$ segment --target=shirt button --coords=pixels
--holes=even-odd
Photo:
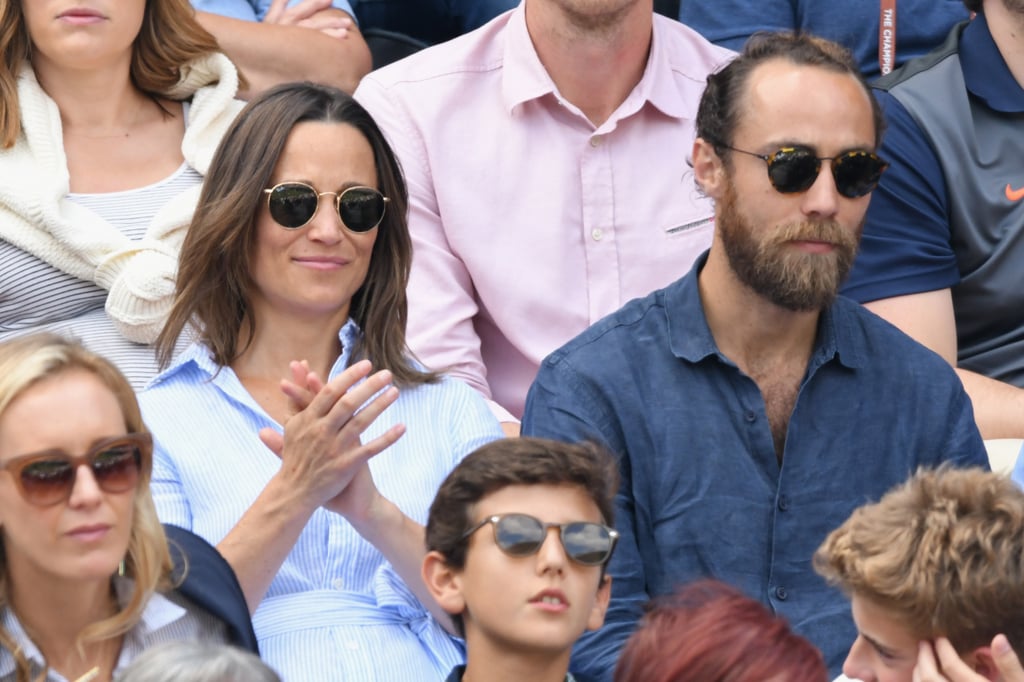
[[[600,228],[596,228],[592,231],[591,235],[594,241],[601,241],[603,237],[603,232]]]
[[[332,585],[334,589],[339,590],[344,589],[344,580],[339,578],[332,581]]]
[[[790,507],[790,502],[787,496],[780,496],[778,503],[778,509],[782,511],[787,511]]]
[[[596,135],[590,138],[590,145],[595,148],[599,146],[602,142],[602,137]]]
[[[780,586],[775,589],[775,594],[778,599],[784,601],[788,598],[788,593],[785,588]]]
[[[744,416],[748,423],[752,423],[756,421],[756,414],[752,411],[747,411]]]
[[[357,651],[360,647],[359,643],[355,641],[350,640],[345,643],[346,649],[353,651]]]

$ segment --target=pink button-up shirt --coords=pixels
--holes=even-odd
[[[684,275],[712,239],[713,205],[696,187],[688,160],[694,138],[694,120],[707,75],[733,56],[677,22],[655,15],[650,57],[641,81],[607,121],[596,128],[577,107],[561,97],[532,45],[522,5],[473,32],[365,76],[355,95],[380,124],[402,163],[410,193],[410,227],[415,251],[409,288],[409,346],[431,368],[446,369],[516,416],[521,416],[527,391],[543,357],[630,299],[644,295]]]

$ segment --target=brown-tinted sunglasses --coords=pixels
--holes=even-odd
[[[28,503],[38,506],[51,506],[69,499],[75,484],[78,467],[87,465],[101,490],[108,493],[117,493],[129,491],[137,484],[140,472],[150,470],[152,459],[152,436],[147,433],[133,433],[104,439],[94,444],[87,453],[80,455],[70,455],[58,449],[37,452],[16,457],[0,464],[0,468],[10,473],[21,495]]]

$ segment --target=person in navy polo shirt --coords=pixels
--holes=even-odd
[[[1024,260],[1024,40],[1024,2],[1020,0],[966,0],[965,5],[979,14],[970,22],[956,26],[943,46],[878,82],[875,91],[889,125],[881,153],[891,164],[870,204],[861,249],[844,293],[893,323],[954,365],[972,400],[981,434],[986,438],[1023,438],[1024,434],[1024,291],[1019,267]]]

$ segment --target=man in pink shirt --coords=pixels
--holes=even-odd
[[[681,277],[711,242],[714,206],[696,188],[687,158],[694,139],[694,118],[707,75],[734,56],[677,22],[653,14],[653,0],[524,0],[522,5],[470,33],[367,75],[355,95],[382,127],[401,160],[409,187],[414,258],[409,288],[409,344],[428,367],[450,370],[486,396],[510,433],[516,433],[526,394],[542,358],[596,321],[634,299]]]

